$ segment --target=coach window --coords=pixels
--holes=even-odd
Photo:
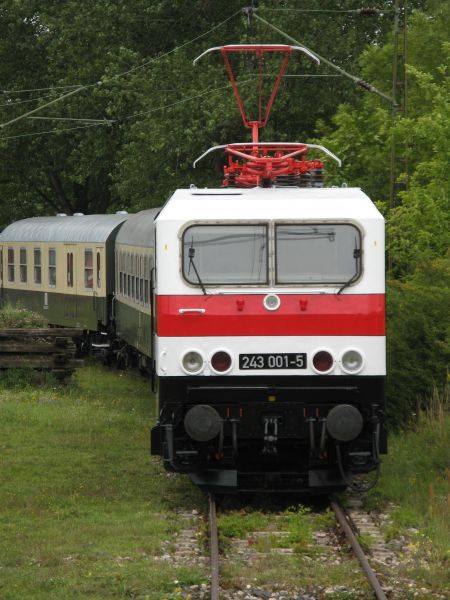
[[[347,224],[286,224],[276,226],[276,283],[285,284],[342,284],[355,281],[359,277],[361,266],[361,236],[359,231],[355,226]]]
[[[56,250],[50,247],[48,255],[48,282],[50,287],[56,287]]]
[[[144,304],[147,305],[149,304],[149,260],[148,256],[145,256],[144,259]]]
[[[22,283],[27,283],[27,249],[25,248],[20,248],[20,267],[19,271],[20,281]]]
[[[124,275],[125,267],[125,259],[124,254],[125,253],[121,252],[121,291],[122,295],[125,295],[125,273]]]
[[[72,288],[74,283],[73,272],[73,253],[68,251],[67,256],[67,286]]]
[[[41,261],[41,249],[39,248],[34,248],[33,256],[34,258],[34,283],[38,285],[42,284],[42,273],[41,268],[42,270]]]
[[[127,253],[126,258],[126,270],[127,290],[127,297],[129,298],[131,294],[131,257],[129,253]]]
[[[14,282],[15,280],[15,275],[14,254],[14,249],[12,248],[8,248],[8,281],[10,282]]]
[[[123,280],[122,259],[122,253],[121,251],[117,251],[118,276],[117,280],[118,282],[118,290],[119,294],[123,295]]]
[[[93,279],[94,281],[93,272],[93,251],[89,249],[90,250],[85,250],[84,255],[84,285],[86,289],[93,289]]]
[[[140,255],[140,278],[139,282],[140,288],[140,303],[143,304],[144,302],[144,282],[143,284],[144,278],[144,257]]]
[[[130,256],[129,266],[130,264],[129,273],[130,273],[129,280],[129,295],[132,300],[134,297],[134,273],[133,269],[134,265],[134,257],[132,253]]]
[[[101,286],[101,255],[99,251],[96,254],[96,263],[97,283],[97,288],[100,288]]]
[[[244,284],[266,284],[268,280],[267,263],[267,225],[208,225],[190,226],[183,234],[183,275],[188,282],[195,285],[217,284],[221,285]]]

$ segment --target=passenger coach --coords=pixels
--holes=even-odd
[[[108,326],[111,301],[114,290],[114,241],[119,227],[129,216],[125,214],[109,215],[38,217],[21,220],[6,227],[0,236],[0,248],[2,269],[1,278],[3,302],[19,303],[43,315],[50,324],[80,328],[94,332]]]

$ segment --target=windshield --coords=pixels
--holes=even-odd
[[[183,234],[183,275],[189,283],[199,285],[199,279],[204,284],[263,284],[268,282],[267,265],[267,225],[236,225],[201,225],[189,227]]]
[[[311,283],[345,283],[359,276],[361,239],[360,232],[355,226],[346,224],[310,224],[306,225],[276,225],[276,282],[282,284]]]

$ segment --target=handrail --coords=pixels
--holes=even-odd
[[[261,48],[268,50],[280,51],[293,50],[300,51],[308,56],[318,64],[320,64],[320,59],[314,54],[306,48],[302,46],[295,46],[280,44],[259,44],[255,45],[238,44],[234,45],[227,45],[210,48],[194,59],[193,64],[194,66],[204,56],[215,51],[220,51],[223,49],[230,51],[236,50],[237,51],[255,50]]]
[[[259,143],[246,142],[242,143],[237,143],[214,146],[210,148],[200,156],[193,162],[193,168],[195,168],[198,163],[209,154],[214,151],[224,149],[230,146],[234,147],[263,146],[269,146],[290,147],[302,145],[312,149],[319,149],[335,161],[340,168],[342,166],[342,162],[339,158],[326,148],[320,145],[294,142],[295,143],[279,142],[257,142]]]

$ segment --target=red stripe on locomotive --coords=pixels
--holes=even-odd
[[[228,295],[197,295],[175,296],[166,295],[157,297],[157,313],[158,317],[157,334],[161,337],[182,337],[195,336],[200,337],[223,336],[299,336],[303,335],[334,336],[385,336],[385,294],[343,295],[330,294],[324,295],[279,295],[282,304],[277,311],[269,312],[263,307],[263,294],[230,294]]]

